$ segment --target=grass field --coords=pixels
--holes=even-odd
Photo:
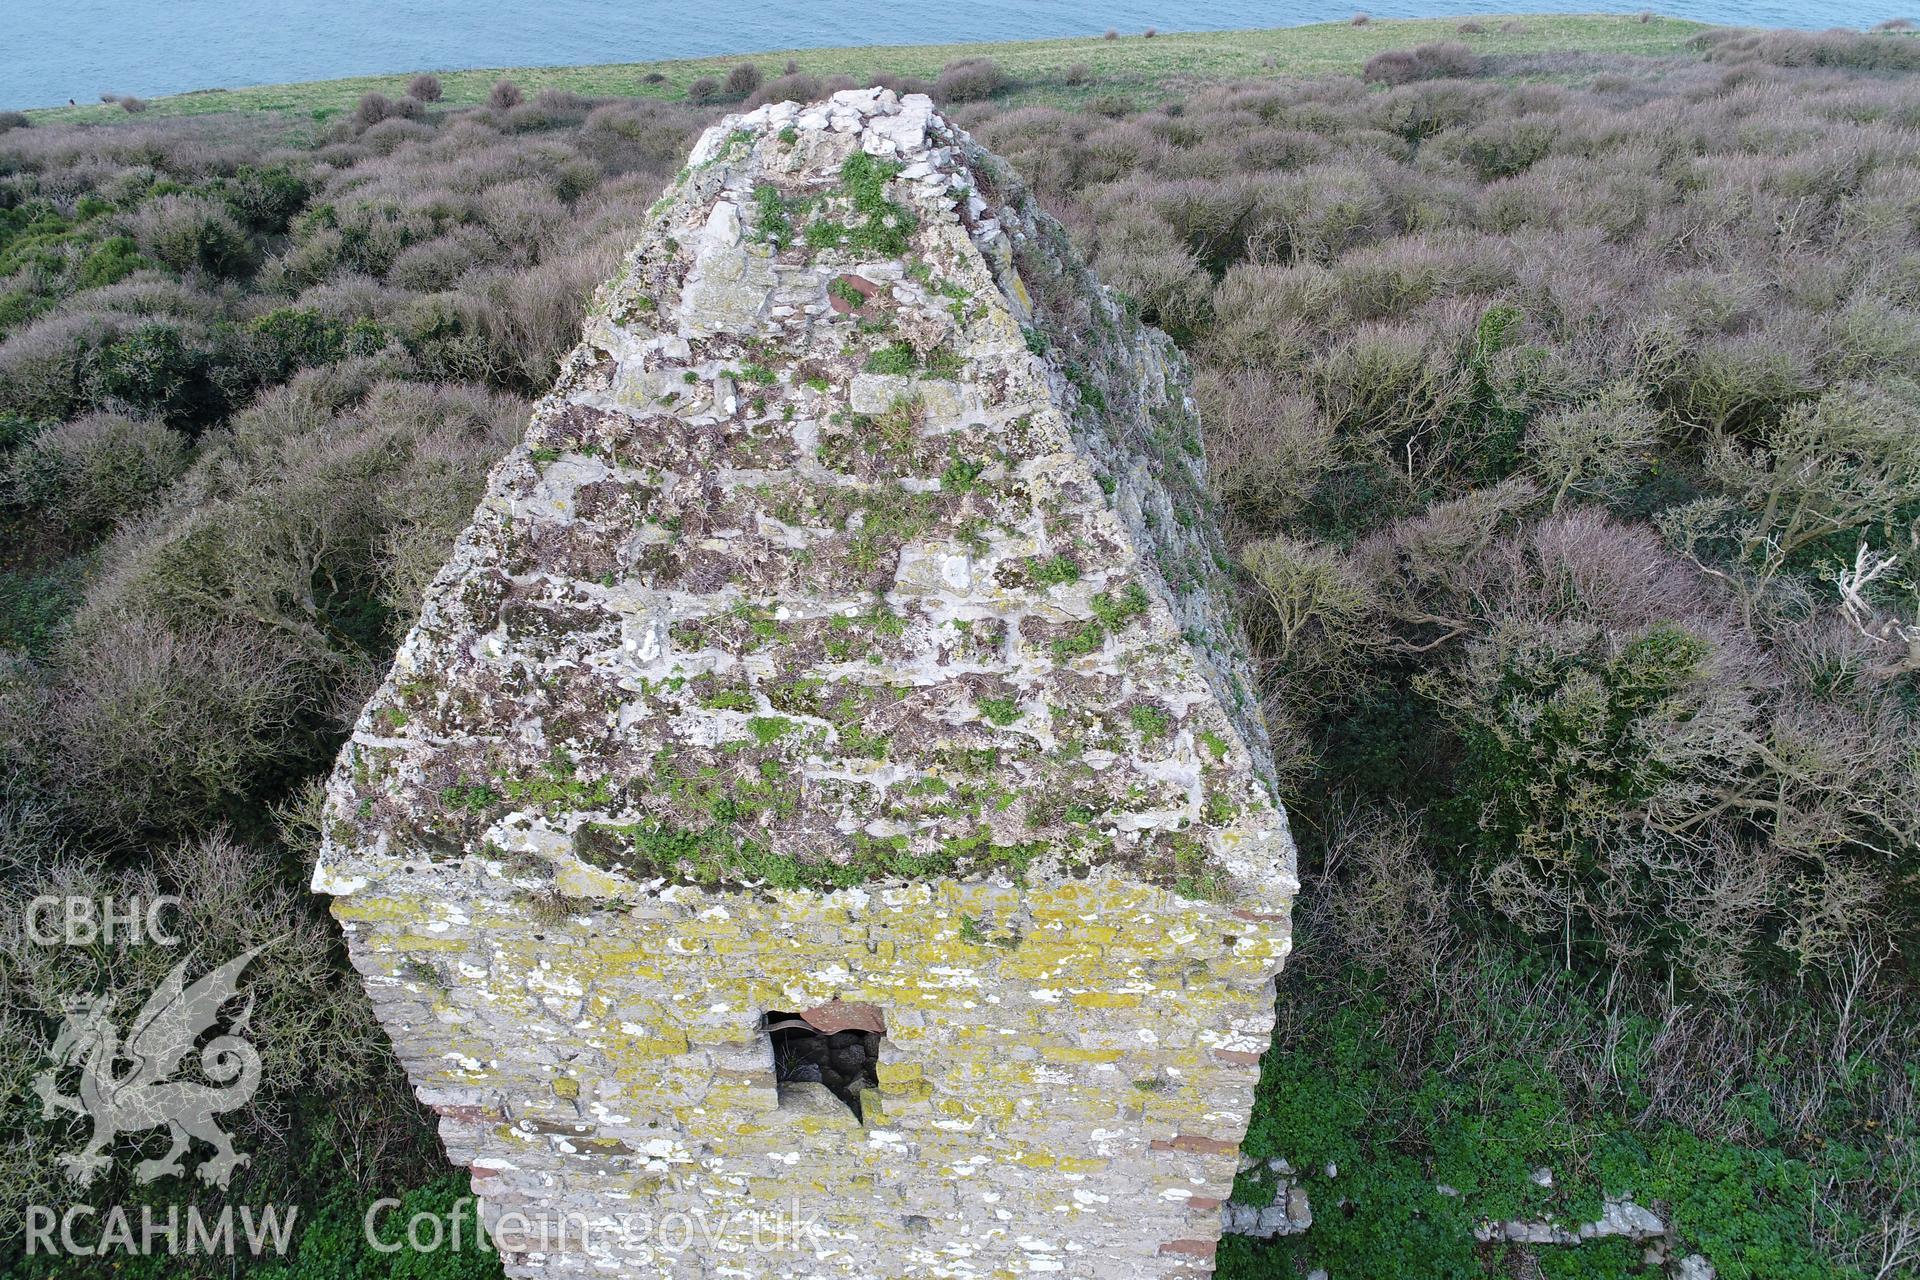
[[[1432,40],[1460,39],[1482,55],[1580,51],[1649,56],[1677,55],[1704,24],[1676,19],[1605,15],[1482,18],[1485,32],[1460,34],[1458,17],[1345,23],[1241,31],[1165,33],[1149,38],[1133,32],[1114,40],[1087,38],[991,43],[781,50],[696,59],[583,66],[446,70],[418,68],[399,74],[233,89],[210,89],[150,100],[148,116],[263,111],[324,115],[352,108],[363,93],[401,94],[413,71],[437,70],[448,106],[482,103],[495,80],[510,76],[528,95],[550,87],[584,94],[683,99],[688,85],[702,76],[723,76],[731,66],[750,58],[775,75],[790,58],[808,75],[864,77],[877,71],[906,76],[933,76],[949,61],[989,56],[1027,84],[1006,97],[1010,102],[1069,102],[1095,94],[1123,93],[1149,101],[1204,83],[1241,77],[1354,72],[1377,52]],[[103,121],[126,117],[118,105],[92,104],[29,112],[36,120]],[[1061,73],[1080,62],[1095,73],[1090,88],[1067,87]],[[664,80],[649,85],[644,78],[657,72]]]

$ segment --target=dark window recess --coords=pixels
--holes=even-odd
[[[848,1004],[836,1001],[805,1012],[767,1011],[761,1025],[770,1037],[776,1082],[780,1084],[818,1083],[824,1086],[862,1119],[861,1092],[878,1086],[876,1067],[886,1027],[877,1008],[869,1005]]]

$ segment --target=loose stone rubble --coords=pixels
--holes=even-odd
[[[1672,1256],[1670,1229],[1657,1214],[1628,1198],[1610,1196],[1603,1199],[1601,1215],[1596,1219],[1569,1227],[1553,1221],[1523,1221],[1485,1222],[1476,1227],[1474,1237],[1483,1242],[1502,1241],[1534,1245],[1569,1246],[1609,1238],[1620,1238],[1646,1246],[1641,1259],[1648,1267],[1660,1267],[1679,1280],[1714,1280],[1716,1271],[1703,1255]]]
[[[1009,171],[916,97],[875,90],[765,107],[708,130],[593,313],[522,444],[501,461],[384,683],[359,719],[329,787],[316,889],[329,893],[375,1007],[453,1159],[469,1168],[512,1276],[1150,1276],[1209,1272],[1289,938],[1294,858],[1237,627],[1183,363],[1098,284]],[[778,1083],[762,1016],[840,1001],[874,1005],[886,1028],[860,1115],[816,1082]]]
[[[1716,1272],[1704,1255],[1672,1256],[1670,1228],[1655,1213],[1626,1197],[1604,1197],[1599,1218],[1569,1227],[1550,1220],[1482,1222],[1473,1229],[1474,1238],[1483,1243],[1511,1243],[1535,1246],[1573,1246],[1600,1239],[1621,1238],[1645,1246],[1641,1260],[1649,1267],[1657,1267],[1680,1280],[1713,1280]],[[1298,1182],[1291,1163],[1280,1156],[1261,1161],[1242,1155],[1238,1168],[1242,1175],[1260,1169],[1275,1184],[1271,1198],[1265,1205],[1230,1201],[1223,1209],[1223,1232],[1267,1240],[1305,1233],[1314,1225],[1314,1213],[1305,1187]],[[1530,1172],[1529,1181],[1540,1188],[1553,1186],[1552,1170],[1542,1166]],[[1439,1183],[1434,1189],[1444,1197],[1459,1197],[1459,1189]],[[1335,1165],[1326,1166],[1328,1178],[1336,1175]],[[1313,1274],[1327,1280],[1327,1272],[1316,1270]],[[1339,1198],[1339,1207],[1347,1204],[1345,1197]]]
[[[1288,1235],[1302,1234],[1313,1225],[1314,1219],[1306,1188],[1293,1180],[1293,1169],[1286,1159],[1273,1157],[1263,1163],[1276,1182],[1271,1201],[1263,1205],[1230,1201],[1223,1209],[1223,1233],[1269,1240]],[[1239,1169],[1243,1174],[1261,1163],[1242,1156]]]
[[[1593,1221],[1570,1226],[1548,1221],[1510,1221],[1484,1223],[1474,1229],[1475,1238],[1484,1242],[1500,1240],[1532,1244],[1577,1244],[1587,1240],[1618,1237],[1638,1242],[1665,1237],[1667,1230],[1665,1224],[1649,1210],[1627,1199],[1606,1198],[1603,1203],[1601,1216]]]

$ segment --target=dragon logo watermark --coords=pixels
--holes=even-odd
[[[172,1145],[163,1156],[141,1161],[134,1170],[140,1184],[184,1172],[183,1159],[195,1137],[215,1149],[195,1170],[201,1181],[225,1188],[234,1170],[249,1163],[214,1118],[247,1103],[260,1083],[261,1061],[246,1038],[253,999],[199,1050],[199,1066],[209,1083],[172,1079],[203,1034],[215,1028],[221,1009],[238,995],[240,978],[250,962],[272,942],[246,952],[186,986],[184,959],[152,993],[122,1038],[112,1019],[113,997],[92,995],[71,1002],[51,1052],[54,1065],[37,1074],[34,1084],[46,1119],[68,1110],[92,1121],[92,1135],[80,1150],[63,1153],[58,1160],[70,1182],[88,1187],[112,1162],[108,1150],[119,1136],[165,1126]],[[76,1065],[80,1068],[77,1096],[59,1092],[60,1074]]]

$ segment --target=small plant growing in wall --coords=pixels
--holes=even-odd
[[[1029,562],[1031,575],[1035,583],[1047,587],[1072,584],[1079,580],[1080,572],[1078,564],[1070,557],[1063,554],[1057,554],[1045,560],[1034,560]]]
[[[846,277],[836,277],[828,286],[829,295],[845,304],[850,311],[857,311],[864,307],[868,297]]]
[[[402,981],[415,984],[434,992],[444,994],[451,990],[451,983],[448,974],[440,965],[409,957],[401,966],[396,976]]]
[[[749,731],[761,746],[767,746],[790,732],[797,727],[794,722],[782,716],[751,717],[748,722]]]
[[[943,488],[963,493],[972,491],[986,468],[984,463],[954,456],[940,476]]]
[[[483,813],[502,800],[501,794],[483,783],[461,781],[443,788],[440,793],[441,802],[449,809],[472,813]]]
[[[1141,735],[1143,742],[1150,743],[1165,735],[1171,724],[1168,714],[1160,707],[1147,704],[1133,706],[1129,714],[1130,724]]]
[[[1003,727],[1011,724],[1020,718],[1022,714],[1016,701],[1010,698],[983,698],[977,704],[983,717],[997,726]]]
[[[918,362],[911,344],[905,341],[896,341],[869,354],[863,368],[865,372],[896,376],[909,376],[917,370]]]
[[[863,256],[897,258],[906,253],[918,220],[913,211],[887,197],[886,184],[900,172],[900,165],[858,151],[842,166],[840,196],[851,205],[852,220],[849,224],[828,216],[809,223],[804,233],[807,243],[817,249],[844,248]]]
[[[794,243],[796,234],[787,202],[778,189],[770,183],[762,183],[755,188],[754,195],[756,215],[756,238],[775,247],[784,250]]]

